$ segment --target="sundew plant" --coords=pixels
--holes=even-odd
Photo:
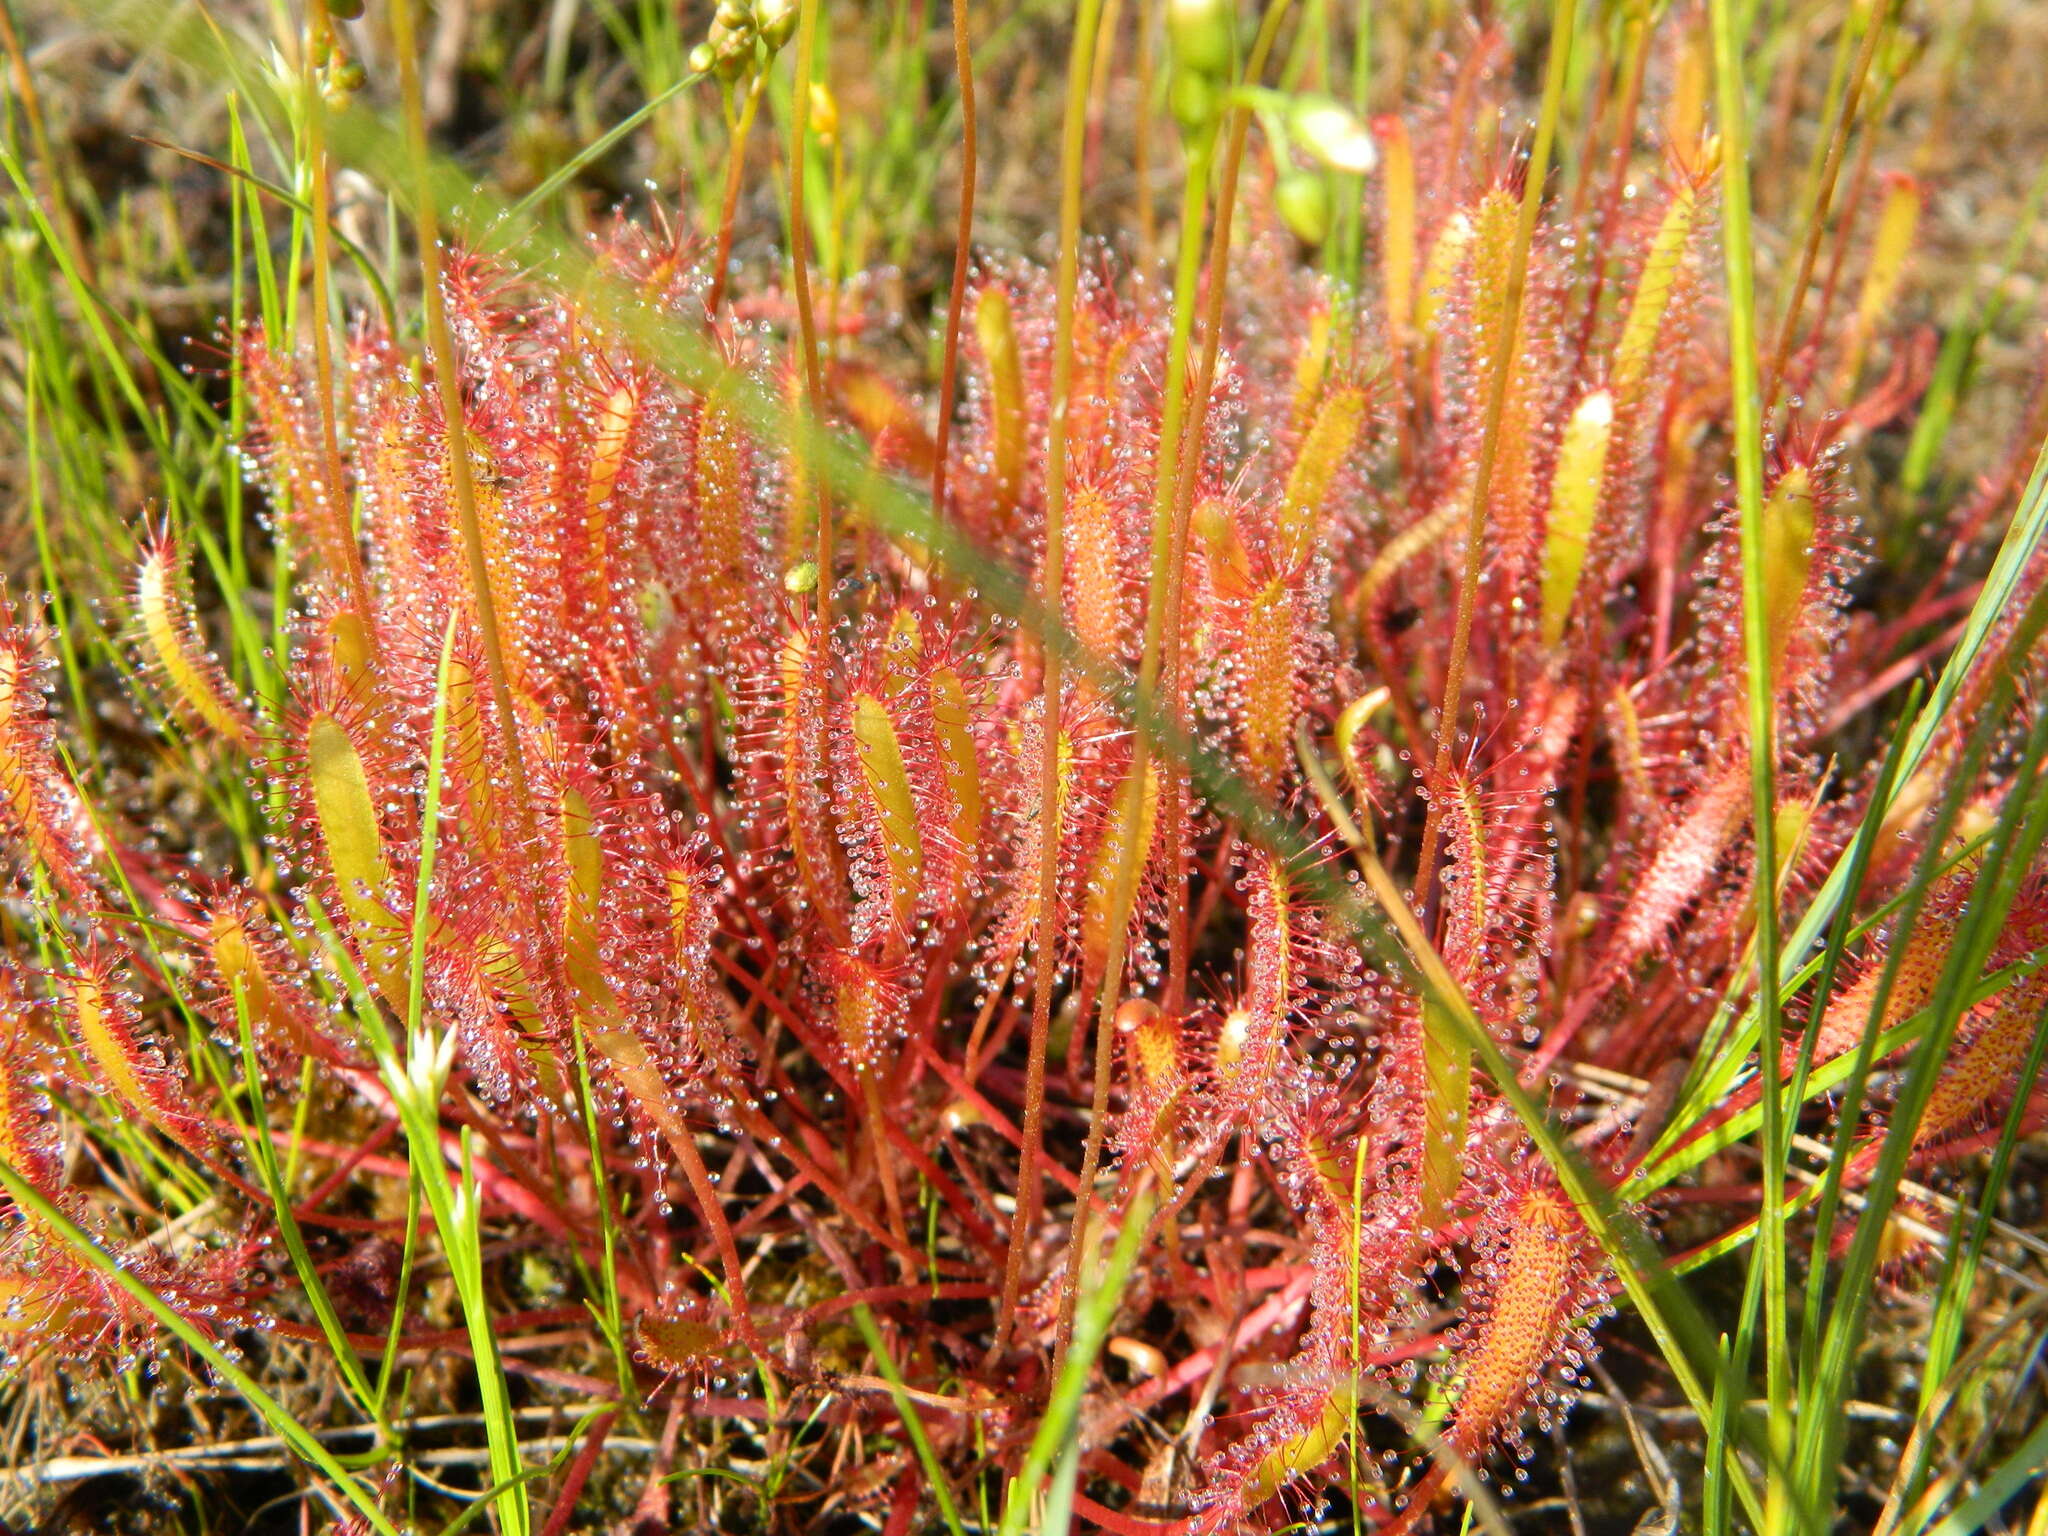
[[[555,106],[496,181],[448,157],[463,17],[516,52],[507,19],[312,0],[302,8],[94,8],[49,21],[212,93],[203,141],[160,126],[180,175],[215,190],[226,231],[174,254],[221,277],[178,336],[134,292],[148,219],[102,199],[61,135],[36,29],[8,13],[6,435],[23,510],[0,627],[0,1354],[14,1510],[135,1530],[974,1532],[2041,1531],[2043,1272],[2035,1220],[2048,1015],[2045,417],[2035,390],[1997,431],[1957,432],[2033,223],[1936,338],[1913,293],[1938,188],[1891,139],[1892,109],[1938,70],[1944,111],[1982,19],[1908,7],[1554,3],[1427,18],[1302,0],[861,7],[804,0],[543,11],[516,61]],[[1044,175],[1041,244],[976,225],[979,187]],[[545,140],[610,57],[636,105],[581,141]],[[578,183],[641,138],[669,179],[604,203]],[[978,68],[1047,101],[1042,145],[975,91]],[[843,99],[865,70],[890,100],[862,123]],[[905,310],[906,262],[928,245],[940,273]]]

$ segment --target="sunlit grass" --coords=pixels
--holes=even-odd
[[[2048,513],[2038,474],[2021,499],[1932,689],[1912,697],[1865,763],[1845,765],[1846,792],[1868,794],[1828,868],[1803,885],[1779,879],[1799,850],[1773,834],[1782,816],[1765,439],[1787,427],[1768,394],[1757,326],[1782,313],[1788,340],[1807,287],[1806,271],[1847,236],[1829,224],[1834,178],[1853,132],[1876,133],[1860,84],[1888,24],[1840,29],[1812,161],[1792,195],[1782,167],[1761,176],[1772,206],[1799,209],[1795,265],[1772,268],[1790,307],[1757,305],[1745,122],[1755,109],[1756,82],[1743,77],[1745,38],[1739,7],[1714,6],[1727,310],[1720,332],[1733,405],[1727,429],[1703,419],[1704,449],[1731,468],[1738,523],[1751,897],[1746,927],[1731,927],[1741,963],[1715,977],[1725,1005],[1705,1016],[1704,1045],[1647,1157],[1620,1178],[1612,1148],[1588,1157],[1584,1114],[1524,1070],[1527,1041],[1482,1018],[1482,978],[1453,974],[1450,949],[1457,896],[1451,873],[1439,883],[1439,820],[1458,813],[1450,788],[1472,740],[1462,674],[1475,631],[1488,665],[1516,642],[1488,629],[1489,519],[1502,496],[1489,484],[1497,464],[1548,429],[1510,408],[1512,370],[1521,366],[1522,283],[1540,210],[1563,187],[1594,183],[1607,161],[1578,147],[1596,144],[1614,106],[1603,92],[1626,76],[1639,34],[1574,38],[1574,6],[1556,6],[1539,32],[1546,72],[1472,477],[1447,489],[1469,504],[1467,546],[1456,550],[1449,667],[1418,677],[1436,714],[1420,734],[1404,719],[1402,747],[1432,788],[1419,861],[1358,788],[1355,765],[1314,763],[1315,795],[1249,776],[1236,739],[1195,718],[1179,668],[1181,604],[1198,577],[1213,583],[1222,547],[1197,490],[1219,344],[1228,339],[1227,368],[1244,369],[1224,304],[1239,301],[1237,272],[1270,272],[1276,234],[1260,198],[1237,178],[1257,94],[1275,49],[1290,89],[1306,79],[1316,37],[1351,45],[1346,71],[1323,60],[1316,85],[1346,92],[1360,108],[1407,102],[1386,61],[1406,59],[1422,39],[1397,18],[1373,17],[1371,31],[1327,5],[1307,5],[1292,32],[1284,3],[1265,10],[1256,41],[1248,26],[1198,83],[1212,93],[1207,116],[1187,101],[1139,101],[1139,112],[1170,105],[1183,119],[1175,257],[1164,289],[1157,451],[1149,463],[1143,639],[1127,657],[1091,653],[1066,625],[1069,558],[1058,533],[1068,492],[1066,410],[1077,358],[1087,367],[1097,342],[1077,333],[1084,229],[1112,225],[1105,194],[1082,196],[1094,7],[1072,19],[1052,7],[977,19],[976,58],[1000,73],[1028,57],[1027,38],[1079,22],[1066,93],[1049,382],[1033,386],[1055,402],[1044,451],[1044,524],[1055,541],[1034,572],[999,535],[894,473],[835,415],[828,371],[854,349],[838,325],[849,280],[879,259],[910,260],[936,224],[934,195],[958,130],[951,87],[934,84],[911,10],[902,4],[869,23],[873,59],[890,107],[878,119],[841,114],[829,142],[816,130],[810,91],[793,91],[777,44],[734,83],[706,78],[673,11],[660,7],[593,12],[600,33],[632,71],[643,106],[571,150],[523,192],[501,194],[429,147],[417,80],[405,87],[403,131],[365,100],[321,99],[315,68],[277,67],[255,45],[255,33],[113,5],[79,14],[156,58],[237,82],[225,141],[193,147],[233,170],[227,318],[235,329],[257,320],[276,338],[331,337],[338,346],[355,299],[389,307],[403,344],[451,358],[460,349],[440,311],[442,256],[435,234],[500,254],[532,289],[573,294],[591,323],[697,396],[715,393],[753,441],[793,448],[788,473],[818,496],[810,586],[793,565],[781,599],[788,611],[815,610],[819,628],[868,612],[869,599],[836,575],[886,544],[905,570],[973,597],[977,613],[1017,625],[1056,736],[1077,698],[1134,726],[1133,749],[1123,775],[1095,789],[1136,826],[1147,812],[1148,758],[1168,778],[1165,825],[1191,895],[1228,882],[1228,855],[1197,845],[1193,812],[1178,799],[1185,789],[1272,871],[1285,871],[1299,898],[1416,1001],[1437,1048],[1473,1061],[1492,1110],[1491,1135],[1527,1137],[1528,1167],[1568,1194],[1607,1278],[1603,1282],[1647,1331],[1703,1433],[1704,1486],[1694,1494],[1706,1529],[1814,1530],[1843,1507],[1843,1408],[1856,1389],[1891,1213],[1922,1149],[1915,1139],[1945,1066],[1981,1006],[2025,982],[2040,957],[1994,966],[1994,949],[2025,909],[2048,819],[2040,772],[2045,734],[2030,693],[1994,673],[2031,667],[2045,602],[2031,585]],[[190,785],[207,812],[189,841],[211,858],[210,837],[229,851],[228,865],[282,887],[291,877],[265,841],[290,819],[285,743],[266,747],[246,763],[164,703],[139,676],[126,613],[129,563],[143,502],[198,551],[205,584],[201,606],[230,680],[275,728],[290,720],[299,650],[308,642],[292,616],[309,558],[284,547],[295,509],[272,506],[266,522],[230,449],[251,429],[252,409],[238,362],[227,362],[217,389],[173,363],[147,314],[111,297],[124,215],[50,200],[47,139],[0,138],[10,200],[9,331],[23,407],[15,427],[32,550],[19,565],[41,591],[33,602],[61,683],[57,699],[73,778],[111,831],[137,750],[109,737],[104,703],[120,685],[145,703],[147,760],[168,784]],[[545,1494],[561,1466],[522,1456],[515,1401],[530,1389],[501,1360],[498,1320],[512,1309],[497,1245],[515,1228],[484,1179],[505,1179],[501,1125],[462,1082],[453,1029],[431,1017],[425,987],[444,944],[433,916],[437,837],[461,819],[446,807],[451,667],[458,625],[427,614],[438,661],[423,778],[406,790],[424,805],[404,940],[404,1008],[382,996],[375,965],[357,966],[346,893],[289,941],[300,956],[321,955],[329,975],[320,999],[353,1019],[401,1132],[404,1280],[374,1371],[351,1341],[292,1207],[312,1082],[299,1077],[298,1103],[265,1086],[257,1039],[245,1010],[235,1040],[223,1050],[173,985],[175,1017],[187,1035],[195,1079],[218,1084],[220,1111],[239,1131],[245,1161],[350,1411],[379,1433],[368,1467],[343,1466],[255,1374],[136,1276],[123,1274],[110,1229],[90,1233],[25,1180],[20,1165],[0,1173],[36,1226],[124,1291],[239,1394],[318,1474],[320,1484],[386,1531],[402,1509],[376,1488],[377,1468],[407,1455],[393,1436],[417,1404],[399,1359],[405,1297],[430,1274],[452,1287],[489,1440],[489,1478],[470,1514],[523,1533],[550,1521]],[[1248,1191],[1273,1176],[1229,1158],[1227,1136],[1198,1148],[1189,1168],[1117,1169],[1113,1197],[1099,1170],[1129,1083],[1116,1080],[1121,991],[1103,986],[1086,1092],[1063,1090],[1056,1115],[1086,1110],[1085,1144],[1060,1151],[1047,1140],[1047,1056],[1058,998],[1081,1007],[1050,965],[1033,964],[1019,1152],[990,1231],[1008,1228],[982,1366],[941,1365],[903,1343],[919,1325],[897,1296],[858,1303],[859,1337],[829,1346],[864,1354],[888,1382],[865,1410],[877,1441],[908,1437],[901,1460],[925,1480],[917,1497],[959,1532],[979,1513],[979,1529],[1063,1528],[1100,1506],[1083,1455],[1082,1425],[1116,1380],[1091,1372],[1114,1327],[1138,1327],[1122,1300],[1152,1269],[1178,1276],[1189,1260],[1153,1212],[1164,1194],[1171,1228],[1210,1171],[1230,1170]],[[791,340],[790,366],[808,378],[792,418],[792,395],[766,369],[735,366],[734,347],[660,320],[613,274],[591,259],[579,228],[578,176],[647,135],[653,165],[689,191],[667,214],[708,240],[722,240],[743,208],[783,211],[777,233],[792,250],[794,311],[769,322]],[[2036,1025],[2015,1070],[2016,1090],[1988,1102],[1988,1170],[1955,1212],[1935,1265],[1914,1436],[1894,1467],[1888,1531],[1991,1529],[2004,1500],[2022,1485],[2033,1440],[2000,1441],[1980,1481],[1940,1462],[1940,1411],[1967,1383],[1990,1379],[1998,1364],[1972,1351],[1974,1298],[1990,1270],[1994,1212],[2023,1162],[2031,1086],[2048,1042]],[[532,1154],[547,1159],[567,1210],[564,1146],[586,1158],[595,1228],[582,1246],[569,1246],[594,1347],[580,1358],[632,1414],[658,1386],[632,1318],[647,1311],[641,1171],[608,1164],[621,1156],[599,1089],[624,1068],[614,1046],[586,1051],[586,1028],[572,1031],[573,1110],[541,1110]],[[1851,953],[1879,955],[1884,920],[1910,932],[1958,856],[1969,860],[1974,882],[1951,957],[1929,1003],[1855,1051],[1813,1059],[1821,1006],[1807,986],[1819,974],[1818,996],[1838,992]],[[1355,1378],[1320,1385],[1327,1423],[1315,1416],[1249,1464],[1232,1463],[1231,1431],[1203,1443],[1208,1426],[1188,1427],[1189,1451],[1203,1444],[1211,1487],[1259,1491],[1240,1512],[1251,1519],[1270,1493],[1329,1461],[1352,1498],[1352,1521],[1371,1495],[1359,1468],[1388,1437]],[[545,845],[530,825],[544,796],[529,786],[521,710],[539,710],[495,634],[493,552],[475,506],[471,453],[460,430],[451,433],[451,487],[470,590],[481,620],[496,758],[488,769],[529,849]],[[1695,1291],[1670,1273],[1648,1198],[1697,1175],[1729,1147],[1752,1153],[1760,1196],[1712,1253],[1745,1249],[1747,1285],[1739,1305]],[[750,1106],[754,1121],[701,1123],[680,1134],[747,1177],[783,1135],[792,1138],[780,1178],[809,1184],[823,1201],[810,1221],[850,1215],[872,1197],[853,1176],[826,1198],[827,1150],[816,1125]],[[66,1119],[168,1213],[189,1215],[208,1195],[206,1175],[154,1131],[104,1105],[59,1094]],[[772,1482],[807,1464],[806,1436],[836,1391],[829,1368],[756,1350],[740,1373],[771,1407],[760,1460]],[[2003,283],[1983,305],[1968,304],[1934,373],[1933,396],[1907,449],[1904,504],[1924,495],[1967,399],[1973,347],[2002,320]],[[725,1232],[731,1196],[690,1189],[708,1232],[721,1234],[702,1259],[684,1254],[676,1274],[743,1311],[737,1326],[750,1350],[753,1316],[744,1309],[746,1291],[807,1295],[765,1243],[747,1266]],[[66,907],[60,870],[36,869],[7,919],[22,969],[60,970],[74,952],[71,929],[100,915]],[[322,218],[330,192],[325,157],[376,187],[402,213],[382,247],[363,250]],[[1357,1250],[1368,1137],[1346,1143],[1351,1262],[1336,1270],[1353,1377],[1368,1374],[1358,1360],[1362,1299]],[[1129,837],[1102,882],[1107,893],[1105,971],[1126,976],[1126,947],[1145,858]],[[797,1015],[806,1005],[794,971],[752,977],[737,944],[724,959],[734,987],[725,1004],[757,1030],[752,1013]],[[1026,1371],[1017,1362],[1037,1346],[1011,1347],[1028,1264],[1052,1282],[1056,1348]],[[1897,838],[1896,807],[1931,807],[1931,831],[1907,878],[1879,891],[1867,885],[1880,846]],[[1011,1415],[1007,1439],[982,1436],[972,1450],[912,1389],[946,1400],[970,1388]],[[175,977],[187,963],[124,869],[117,881],[137,953]],[[875,1177],[894,1194],[915,1103],[866,1105]],[[1037,1230],[1042,1159],[1079,1167],[1069,1244],[1045,1244]],[[1372,200],[1346,206],[1320,259],[1340,276],[1372,270]],[[340,402],[347,398],[339,352],[321,356],[314,417],[329,435],[327,453],[362,455]],[[1831,1156],[1823,1169],[1798,1146],[1802,1116],[1840,1092]],[[688,705],[709,766],[719,750],[710,723],[752,703],[721,686]],[[1058,753],[1041,750],[1037,816],[1046,846],[1062,837]],[[934,1144],[917,1169],[935,1231],[955,1220],[932,1177],[956,1150]],[[1164,972],[1184,986],[1191,968],[1215,964],[1195,951],[1188,912],[1173,930]],[[543,96],[573,97],[586,83],[550,32]],[[1346,698],[1304,715],[1279,738],[1308,756]],[[1457,1073],[1432,1078],[1431,1121],[1458,1127],[1460,1157],[1469,1102],[1440,1102]],[[729,784],[712,784],[697,810],[729,816],[744,762],[728,739]],[[732,279],[734,303],[763,289],[759,247],[745,246]],[[1312,850],[1342,832],[1365,886],[1355,887]],[[1351,331],[1334,355],[1372,375],[1376,331]],[[1052,861],[1039,870],[1044,952],[1058,947]],[[838,9],[808,0],[790,52],[812,59],[812,24]],[[454,369],[435,370],[444,421],[465,410]],[[893,1236],[865,1209],[841,1227],[850,1242]],[[1464,1196],[1473,1227],[1512,1203],[1486,1194]],[[823,1394],[795,1417],[784,1416],[784,1392],[806,1383]],[[1460,1198],[1461,1162],[1431,1198],[1448,1215]],[[1884,1021],[1898,945],[1879,980],[1870,1018]],[[1341,288],[1330,305],[1331,326],[1353,325],[1360,317]],[[2039,196],[2007,247],[2009,272],[2020,260]],[[1185,55],[1165,54],[1165,85],[1185,91]],[[366,610],[377,569],[342,582]],[[1263,138],[1244,174],[1254,181],[1274,169]],[[1514,1432],[1521,1402],[1470,1451]],[[292,1136],[281,1160],[268,1133],[287,1112]],[[1519,124],[1484,122],[1501,156]],[[1319,170],[1331,187],[1357,191],[1354,171]],[[426,232],[423,279],[403,230]],[[928,1238],[927,1282],[939,1294],[937,1237]],[[1944,846],[1952,827],[1976,839],[1962,856]],[[1352,801],[1354,815],[1326,820],[1319,803]],[[1462,1470],[1453,1437],[1440,1437],[1446,1469]],[[1768,356],[1774,383],[1791,353],[1783,342]],[[178,251],[179,263],[203,271],[209,253]],[[1567,782],[1553,786],[1565,814],[1577,814]],[[1739,1091],[1754,1096],[1723,1122],[1719,1113]],[[394,12],[410,61],[408,7]],[[757,104],[774,133],[749,134]],[[1631,278],[1611,273],[1611,310]],[[971,392],[962,431],[988,399]],[[1409,1234],[1421,1275],[1424,1226]],[[1099,1238],[1117,1234],[1099,1271]],[[975,466],[963,456],[960,482],[971,486]],[[1398,398],[1390,408],[1405,417],[1420,408]],[[1283,1199],[1262,1219],[1286,1222]],[[1354,494],[1381,492],[1361,475]]]

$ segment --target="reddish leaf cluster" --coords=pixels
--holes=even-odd
[[[349,349],[337,486],[316,389],[275,337],[247,336],[238,359],[260,422],[252,448],[297,558],[288,701],[246,706],[204,648],[173,538],[142,551],[136,640],[186,722],[247,763],[280,815],[257,866],[198,885],[115,845],[59,758],[26,629],[0,636],[0,816],[61,958],[45,977],[9,976],[0,1122],[8,1162],[68,1210],[48,1099],[105,1099],[133,1133],[224,1174],[256,1233],[272,1222],[163,1022],[182,999],[232,1047],[245,1021],[278,1083],[311,1059],[331,1101],[388,1120],[372,1042],[415,1021],[457,1047],[445,1123],[477,1130],[488,1223],[599,1266],[616,1223],[618,1281],[649,1376],[706,1385],[766,1372],[797,1393],[834,1394],[856,1349],[833,1318],[858,1299],[881,1313],[950,1473],[971,1476],[981,1445],[1009,1465],[1029,1437],[1072,1289],[1064,1219],[1022,1234],[1028,1299],[1006,1350],[996,1301],[1019,1185],[1029,981],[1056,967],[1065,1063],[1045,1104],[1050,1177],[1071,1193],[1097,999],[1119,1002],[1104,1236],[1146,1187],[1167,1204],[1119,1311],[1120,1357],[1152,1374],[1105,1383],[1083,1447],[1088,1475],[1137,1507],[1102,1519],[1218,1531],[1269,1521],[1288,1486],[1334,1461],[1391,1524],[1423,1521],[1442,1471],[1390,1490],[1374,1457],[1337,1454],[1436,1355],[1452,1457],[1479,1463],[1570,1389],[1612,1287],[1599,1246],[1502,1099],[1395,962],[1353,933],[1346,859],[1365,846],[1411,877],[1430,944],[1487,1029],[1571,1117],[1588,1110],[1570,1061],[1654,1082],[1691,1056],[1752,938],[1751,792],[1736,531],[1722,501],[1726,383],[1706,316],[1714,210],[1703,149],[1681,137],[1664,183],[1588,226],[1562,215],[1540,225],[1521,314],[1505,307],[1519,189],[1471,168],[1469,121],[1500,60],[1489,42],[1434,119],[1381,123],[1380,283],[1351,306],[1299,272],[1274,234],[1243,256],[1201,440],[1163,702],[1205,761],[1139,760],[1116,678],[1141,664],[1169,322],[1162,295],[1103,266],[1086,280],[1073,341],[1064,589],[1047,602],[1094,661],[1048,711],[1042,638],[977,608],[971,584],[854,507],[832,570],[810,569],[820,465],[769,418],[795,392],[776,332],[707,320],[691,253],[624,224],[596,252],[625,312],[460,260],[446,283],[465,419],[449,423],[418,359],[373,325]],[[1786,892],[1805,892],[1846,847],[1870,788],[1829,753],[1906,632],[1849,611],[1858,540],[1839,458],[1911,393],[1898,379],[1783,436],[1766,484],[1764,570]],[[1036,271],[987,267],[971,300],[971,387],[943,514],[985,554],[1043,582],[1054,296]],[[137,1319],[19,1213],[0,1268],[10,1345],[55,1338],[83,1350]],[[1924,1125],[1927,1156],[1950,1150],[2008,1101],[2041,990],[2028,981],[1973,1012]],[[887,474],[929,467],[924,409],[872,363],[837,358],[829,414]],[[215,1327],[297,1310],[286,1283],[214,1257],[145,1269]],[[1132,1465],[1131,1416],[1227,1381],[1232,1411],[1187,1423],[1192,1481]],[[1972,875],[1962,868],[1912,935],[1885,1023],[1918,1009]],[[1221,771],[1307,828],[1307,857],[1271,850],[1196,790]],[[1878,938],[1819,1028],[1823,1062],[1864,1037]],[[676,383],[645,338],[686,329],[727,361],[718,385]],[[1797,379],[1861,380],[1869,325],[1793,358]],[[1587,1144],[1618,1183],[1648,1147],[1626,1118],[1595,1122]],[[1904,882],[1919,831],[1909,815],[1892,828],[1865,901]],[[848,1390],[818,1422],[859,1428],[894,1417],[886,1394]],[[1477,555],[1464,547],[1495,388],[1502,402]],[[2037,948],[2043,902],[2031,886],[1995,965]],[[328,1186],[298,1216],[319,1242],[351,1229]],[[1468,648],[1455,655],[1456,595],[1472,557],[1482,573]],[[1434,718],[1454,664],[1474,729]],[[1036,953],[1048,862],[1057,953]],[[907,1455],[860,1484],[917,1486]],[[1453,1314],[1433,1330],[1416,1292],[1429,1281]],[[154,927],[109,920],[135,897]],[[1452,771],[1425,771],[1448,729]]]

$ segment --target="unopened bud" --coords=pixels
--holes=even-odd
[[[331,19],[343,21],[352,21],[360,18],[364,13],[364,0],[330,0],[327,11]]]
[[[706,45],[709,61],[704,72],[715,72],[727,79],[735,79],[745,73],[753,60],[754,44],[750,15],[746,16],[744,26],[736,27],[726,24],[722,11],[714,19],[707,35]],[[698,50],[692,50],[692,65],[697,66]]]
[[[1301,98],[1292,112],[1289,128],[1298,145],[1317,160],[1333,169],[1358,174],[1370,173],[1378,163],[1377,147],[1365,123],[1341,103],[1326,97]]]
[[[813,82],[810,87],[810,128],[813,135],[821,144],[829,147],[836,141],[839,125],[839,117],[835,98],[829,88],[822,82]]]
[[[365,71],[360,63],[353,59],[342,59],[326,72],[322,87],[322,97],[330,106],[344,106],[366,83]]]
[[[799,6],[796,0],[754,0],[753,14],[755,26],[762,39],[771,50],[779,49],[794,35],[799,19]]]
[[[1176,71],[1170,81],[1169,102],[1174,118],[1185,133],[1193,133],[1213,123],[1219,108],[1221,96],[1212,78],[1197,71]]]
[[[1323,175],[1314,171],[1290,169],[1279,180],[1274,193],[1275,209],[1287,227],[1305,246],[1320,246],[1329,236],[1332,209],[1328,185]]]
[[[1196,73],[1215,79],[1229,75],[1235,50],[1235,15],[1232,0],[1168,0],[1167,25],[1175,75]]]

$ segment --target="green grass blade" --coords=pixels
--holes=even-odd
[[[869,1309],[864,1303],[855,1306],[852,1316],[890,1389],[892,1399],[940,1508],[941,1515],[951,1536],[964,1536],[964,1531],[950,1486],[914,1402],[909,1397],[900,1371]]]
[[[1929,1422],[1947,1385],[1961,1347],[1983,1255],[1996,1210],[2010,1175],[2032,1088],[2048,1058],[2048,1010],[2044,1010],[2031,1039],[1993,1157],[1975,1200],[1976,1210],[1966,1233],[1952,1233],[1932,1311],[1921,1377],[1919,1422]],[[1924,1436],[1904,1473],[1902,1502],[1910,1508],[1925,1487],[1930,1443]]]
[[[179,1339],[239,1393],[294,1453],[321,1471],[378,1536],[399,1536],[396,1527],[385,1517],[369,1490],[306,1428],[224,1352],[60,1210],[6,1161],[0,1158],[0,1187],[79,1257],[149,1311],[166,1331]]]
[[[1947,728],[1965,683],[1978,668],[2014,601],[2022,596],[2025,574],[2048,540],[2048,445],[2043,446],[2014,516],[1954,648],[1912,726],[1895,777],[1893,803],[1926,762],[1939,736]],[[1667,1149],[1675,1133],[1730,1093],[1756,1045],[1760,1028],[1753,1004],[1731,1034],[1719,1019],[1711,1026],[1694,1074],[1659,1148]],[[1780,957],[1780,996],[1789,996],[1798,984],[1798,971],[1840,907],[1854,893],[1849,881],[1849,851],[1838,859],[1783,944]],[[2037,621],[2026,626],[2027,635],[2009,640],[2008,654],[2024,654],[2041,627]]]
[[[1153,1201],[1148,1194],[1134,1197],[1106,1264],[1084,1288],[1076,1308],[1072,1336],[1044,1414],[1028,1448],[1022,1468],[1010,1486],[997,1536],[1022,1536],[1037,1493],[1057,1459],[1064,1454],[1075,1434],[1080,1401],[1137,1257],[1138,1248],[1150,1219]]]
[[[1927,1536],[1975,1536],[1995,1520],[2008,1500],[2048,1466],[2048,1420],[2042,1420],[2015,1451],[1983,1480],[1975,1494],[1933,1527]]]
[[[2048,749],[2048,710],[2038,714],[2015,772],[2015,788],[2008,794],[1934,997],[1941,1001],[1928,1037],[1916,1051],[1890,1120],[1842,1275],[1821,1356],[1817,1380],[1801,1425],[1799,1474],[1818,1504],[1829,1503],[1839,1471],[1835,1454],[1841,1431],[1839,1411],[1851,1385],[1851,1362],[1862,1335],[1884,1225],[1892,1211],[1918,1126],[1968,1000],[1968,980],[1982,968],[2023,876],[2048,833],[2048,789],[2035,778]],[[2003,715],[1998,705],[2011,699],[2009,682],[1997,689],[1988,716]]]
[[[269,1136],[268,1112],[244,988],[237,977],[234,1000],[245,1088],[250,1100],[250,1125],[244,1128],[244,1141],[272,1205],[280,1236],[324,1339],[349,1391],[361,1407],[375,1419],[378,1414],[377,1395],[365,1373],[305,1242]]]

